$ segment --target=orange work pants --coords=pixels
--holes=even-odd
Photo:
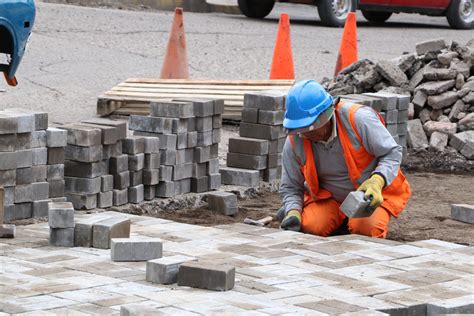
[[[339,209],[340,205],[338,202],[332,199],[326,199],[311,202],[303,208],[301,224],[302,225],[301,232],[308,233],[325,237],[329,235],[341,226],[346,217],[344,213]],[[348,224],[348,229],[351,234],[358,234],[372,237],[385,238],[388,231],[388,225],[390,218],[390,214],[384,207],[378,207],[370,217],[362,218],[349,219]]]

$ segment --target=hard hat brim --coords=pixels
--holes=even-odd
[[[295,121],[291,121],[285,118],[283,125],[287,130],[288,134],[297,134],[320,128],[329,122],[334,114],[334,106],[331,105],[324,111],[316,117],[309,117],[301,120]]]

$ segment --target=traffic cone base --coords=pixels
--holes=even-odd
[[[295,79],[291,43],[290,26],[288,13],[282,13],[280,17],[275,47],[273,57],[271,68],[270,76],[270,80],[285,79]]]
[[[334,76],[337,76],[340,71],[358,60],[357,36],[356,13],[350,12],[347,17],[344,28],[337,60]]]
[[[189,79],[188,61],[184,29],[183,16],[183,8],[176,8],[166,52],[160,76],[161,79]]]

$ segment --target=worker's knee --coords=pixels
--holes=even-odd
[[[352,234],[358,234],[367,236],[371,237],[382,238],[386,238],[388,231],[388,226],[390,219],[390,213],[380,206],[370,217],[366,218],[351,219],[348,224],[349,232]]]
[[[339,211],[339,204],[333,200],[325,200],[311,203],[305,207],[302,213],[302,232],[325,237],[328,236],[340,226],[344,218]]]

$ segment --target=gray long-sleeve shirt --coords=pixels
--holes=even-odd
[[[368,108],[360,108],[355,115],[356,126],[366,151],[376,157],[377,163],[375,169],[370,172],[368,176],[376,172],[383,175],[388,185],[392,183],[398,172],[402,157],[402,147],[398,145],[372,109]],[[341,203],[350,192],[356,189],[350,179],[340,140],[336,133],[334,138],[328,142],[312,142],[313,150],[320,187],[332,193],[334,199]],[[305,189],[305,180],[288,138],[283,149],[282,165],[283,164],[280,192],[287,212],[292,209],[301,211],[303,207],[303,200]]]

